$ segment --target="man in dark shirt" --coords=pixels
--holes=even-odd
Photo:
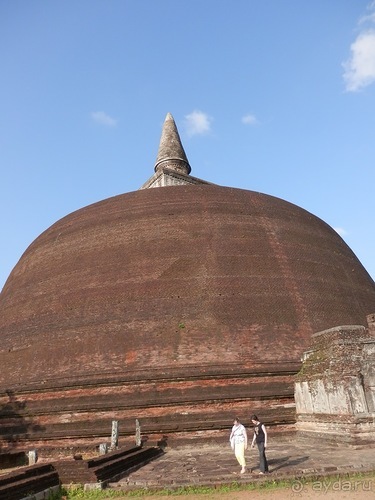
[[[265,426],[261,423],[256,415],[252,415],[251,418],[252,422],[254,425],[254,434],[251,446],[253,448],[256,441],[259,453],[260,465],[260,470],[259,474],[268,473],[268,463],[266,458],[265,451],[267,447],[267,432]]]

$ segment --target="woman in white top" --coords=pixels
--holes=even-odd
[[[234,418],[234,424],[230,436],[230,442],[231,446],[235,453],[236,458],[241,466],[241,474],[245,473],[246,469],[245,452],[247,448],[247,433],[245,428],[240,422],[238,418]]]

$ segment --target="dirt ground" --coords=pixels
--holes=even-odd
[[[150,500],[172,500],[173,498],[191,500],[278,500],[297,500],[301,499],[306,500],[339,500],[369,500],[375,497],[375,480],[371,479],[351,480],[328,479],[325,481],[318,481],[310,485],[303,485],[297,481],[293,484],[291,488],[280,488],[273,490],[255,490],[232,492],[220,492],[203,494],[190,494],[174,496],[168,495],[148,495],[141,497]],[[116,497],[116,500],[120,498],[128,500],[132,497]]]

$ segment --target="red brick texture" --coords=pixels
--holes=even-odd
[[[301,354],[309,347],[313,332],[346,324],[366,325],[366,316],[375,310],[375,284],[353,253],[336,232],[321,220],[302,209],[282,200],[255,192],[209,185],[197,185],[148,189],[117,196],[78,210],[55,223],[30,245],[10,275],[0,296],[0,386],[5,407],[23,401],[18,414],[30,418],[40,435],[43,428],[51,437],[64,434],[64,424],[72,433],[79,414],[90,429],[85,435],[101,434],[102,422],[117,417],[118,409],[124,420],[147,415],[149,429],[161,427],[167,431],[169,421],[183,431],[196,422],[209,421],[212,428],[219,427],[233,412],[268,408],[269,420],[276,419],[279,406],[287,408],[293,397],[292,375],[299,370]],[[294,419],[290,410],[286,410],[285,422]]]

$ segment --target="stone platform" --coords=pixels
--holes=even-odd
[[[270,474],[266,475],[259,475],[258,453],[257,448],[247,450],[246,455],[248,471],[244,474],[240,474],[240,469],[228,442],[210,444],[206,443],[202,444],[196,443],[177,447],[170,446],[165,449],[165,454],[141,468],[129,474],[116,483],[111,483],[107,486],[114,489],[127,490],[145,488],[154,490],[165,488],[172,489],[184,486],[211,485],[227,484],[238,481],[246,483],[268,479],[315,476],[375,471],[375,448],[355,449],[345,446],[332,447],[323,441],[319,444],[307,441],[299,442],[292,438],[285,436],[273,439],[271,434],[267,452]]]

